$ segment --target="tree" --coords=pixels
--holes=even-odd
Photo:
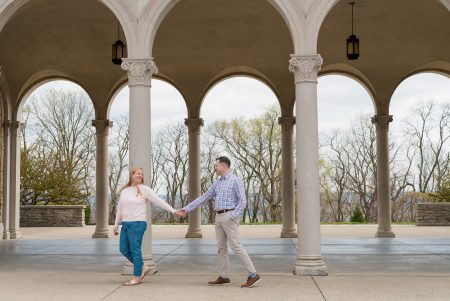
[[[253,118],[249,120],[235,119],[229,122],[223,121],[219,121],[214,124],[211,134],[219,140],[224,150],[231,156],[237,167],[236,172],[243,177],[248,201],[246,212],[250,211],[249,216],[251,221],[258,221],[258,215],[260,214],[263,222],[277,222],[281,220],[281,199],[280,184],[281,162],[281,132],[277,121],[280,114],[278,107],[274,107],[268,108],[262,116]]]
[[[94,116],[92,105],[86,93],[79,91],[67,91],[51,89],[44,92],[37,96],[33,97],[25,107],[25,120],[30,125],[23,130],[22,150],[21,185],[21,204],[62,204],[87,203],[87,199],[92,193],[94,175],[91,168],[95,161],[95,135],[90,125]],[[29,144],[28,139],[32,140]]]
[[[124,185],[128,179],[128,175],[126,172],[129,165],[128,159],[129,141],[128,126],[129,124],[127,116],[123,115],[114,121],[112,132],[110,136],[109,153],[109,175],[108,180],[111,197],[109,216],[109,223],[113,224],[115,220],[116,210],[119,197],[119,188]]]
[[[188,161],[188,138],[187,127],[181,123],[167,125],[155,134],[154,143],[153,156],[155,165],[160,167],[160,173],[157,180],[162,182],[161,186],[165,191],[166,199],[172,207],[184,207],[187,203],[187,183]],[[167,221],[171,222],[175,222],[175,217],[164,212],[159,212],[154,219],[155,221],[162,217]],[[155,162],[156,159],[160,162]]]

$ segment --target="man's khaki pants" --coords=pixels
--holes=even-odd
[[[238,221],[233,221],[230,217],[232,210],[221,214],[216,214],[215,224],[215,228],[217,241],[219,260],[220,266],[220,276],[224,278],[229,278],[229,260],[227,243],[229,242],[232,250],[234,254],[238,255],[244,265],[249,272],[250,273],[257,273],[252,262],[247,253],[239,241],[239,225]]]

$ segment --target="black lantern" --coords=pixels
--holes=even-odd
[[[118,21],[118,40],[113,44],[112,45],[112,60],[113,64],[115,64],[120,65],[122,62],[122,58],[126,57],[127,55],[127,53],[126,44],[121,41],[120,38],[120,26]]]
[[[355,3],[356,2],[351,2],[352,10],[352,33],[347,39],[347,58],[350,60],[354,60],[358,59],[359,55],[359,38],[355,35],[353,33],[353,7]]]

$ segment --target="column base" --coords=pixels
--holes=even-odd
[[[395,238],[395,233],[391,231],[382,231],[378,230],[375,234],[375,237],[378,238]]]
[[[283,238],[297,238],[298,236],[296,229],[291,229],[293,230],[282,230],[280,237]]]
[[[109,231],[95,231],[93,235],[92,234],[92,238],[109,238]]]
[[[23,238],[23,234],[21,230],[19,229],[15,230],[13,230],[11,231],[10,229],[10,239],[18,239]]]
[[[10,232],[6,230],[3,232],[3,239],[6,239],[4,240],[10,239]]]
[[[328,274],[325,263],[323,260],[322,256],[298,256],[294,268],[294,274],[298,276],[327,276]]]
[[[200,231],[190,231],[188,230],[187,234],[186,232],[185,238],[202,238],[202,232]]]

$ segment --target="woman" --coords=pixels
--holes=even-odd
[[[122,226],[120,236],[120,251],[134,266],[134,277],[124,284],[128,286],[139,284],[148,272],[150,272],[150,267],[143,266],[142,254],[141,251],[142,239],[147,226],[146,219],[146,204],[149,200],[154,205],[173,214],[177,211],[168,204],[168,203],[159,198],[153,190],[144,184],[144,172],[142,168],[138,167],[134,167],[131,171],[128,183],[122,188],[116,214],[115,225],[113,229],[113,234],[118,235],[119,222]]]

